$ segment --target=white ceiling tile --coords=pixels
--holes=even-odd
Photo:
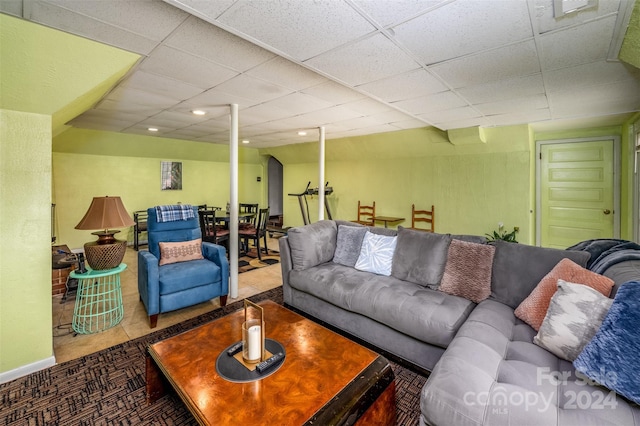
[[[391,123],[393,125],[401,129],[405,129],[420,128],[429,126],[429,124],[423,121],[415,119],[408,119],[410,120],[399,121],[395,121]]]
[[[147,91],[178,100],[185,100],[201,93],[202,89],[172,78],[167,77],[142,71],[137,71],[129,76],[126,80],[119,84],[120,88],[126,89],[130,88],[134,89]]]
[[[332,105],[330,102],[324,100],[305,93],[292,93],[269,102],[268,104],[291,111],[301,114],[326,108]]]
[[[534,41],[530,40],[483,53],[454,60],[433,66],[431,70],[437,74],[453,88],[457,88],[487,83],[493,81],[534,74],[540,71],[536,48]]]
[[[270,102],[243,109],[239,112],[239,120],[241,125],[251,125],[264,122],[276,120],[290,116],[292,114],[287,110],[270,104]]]
[[[447,122],[471,119],[472,118],[477,118],[482,115],[478,111],[471,107],[465,106],[466,107],[453,108],[453,109],[433,111],[425,114],[419,115],[420,118],[423,118],[430,122],[437,123],[443,122]]]
[[[447,87],[436,77],[424,69],[417,69],[403,74],[396,75],[377,81],[358,86],[357,88],[381,99],[387,102],[392,102],[400,100],[414,98],[420,96],[446,91]]]
[[[12,15],[21,18],[23,17],[23,0],[4,0],[0,2],[0,12],[8,15]]]
[[[553,0],[535,0],[535,17],[537,24],[539,33],[542,34],[554,30],[592,20],[598,17],[617,12],[620,5],[620,0],[604,0],[596,2],[597,7],[573,13],[560,17],[555,17],[553,4]]]
[[[334,77],[339,80],[354,86],[377,80],[418,68],[419,64],[417,63],[396,45],[383,35],[378,33],[370,37],[317,56],[304,63]]]
[[[242,74],[216,86],[214,90],[236,95],[242,97],[255,101],[264,102],[284,96],[292,92],[291,90],[244,74]]]
[[[149,118],[150,120],[154,120],[157,122],[165,123],[173,125],[177,127],[184,127],[201,122],[205,121],[207,120],[206,116],[199,116],[189,113],[183,112],[167,111],[163,111],[157,114],[156,114]]]
[[[354,90],[332,81],[327,81],[327,82],[302,90],[301,93],[306,93],[331,102],[335,105],[343,104],[352,101],[365,98],[364,95]]]
[[[551,109],[554,118],[574,117],[594,115],[603,110],[613,114],[640,110],[640,81],[636,80],[626,80],[609,84],[587,87],[583,87],[580,91],[570,90],[563,92],[556,92],[549,94]]]
[[[148,54],[158,45],[158,42],[147,38],[82,15],[77,14],[69,11],[46,3],[38,2],[33,2],[31,12],[31,20],[54,28],[120,48],[143,55]]]
[[[484,115],[489,115],[504,114],[512,112],[516,112],[525,113],[529,111],[533,111],[549,107],[546,95],[544,94],[538,94],[526,97],[492,102],[475,104],[474,107]]]
[[[447,130],[463,128],[474,127],[478,126],[485,127],[489,126],[490,124],[486,117],[482,117],[478,118],[472,118],[456,120],[436,123],[437,127],[442,130]]]
[[[214,1],[208,0],[164,0],[164,1],[181,9],[186,11],[186,12],[195,14],[200,17],[214,20],[222,13],[232,5],[237,0],[218,0]]]
[[[165,3],[150,0],[120,1],[115,4],[113,0],[93,0],[89,1],[67,0],[45,0],[47,2],[105,23],[155,41],[162,41],[190,15]]]
[[[337,121],[336,124],[343,126],[351,130],[360,128],[369,127],[375,126],[380,124],[376,119],[369,116],[360,117],[352,119]]]
[[[493,48],[525,39],[533,36],[526,0],[499,1],[499,5],[491,1],[460,1],[450,3],[393,28],[397,40],[417,55],[423,63],[429,65],[483,50]]]
[[[598,62],[591,63],[545,72],[545,76],[546,88],[551,92],[573,89],[577,89],[583,86],[592,86],[600,84],[603,82],[612,82],[630,79],[640,80],[640,70],[623,64],[619,62],[608,62],[603,60]]]
[[[452,108],[466,106],[466,102],[453,92],[449,91],[435,94],[391,103],[395,106],[410,113],[416,114],[422,114],[443,109],[450,109]]]
[[[282,0],[278,2],[264,1],[239,0],[217,20],[222,23],[298,60],[302,61],[355,39],[376,29],[346,3],[329,0],[304,1],[294,0]]]
[[[487,118],[492,122],[494,126],[505,126],[531,123],[541,121],[548,120],[552,117],[549,109],[542,109],[524,114],[516,113],[500,114],[488,117]]]
[[[366,98],[364,99],[358,100],[347,103],[342,105],[357,112],[363,115],[371,115],[389,111],[393,109],[381,102]]]
[[[176,100],[163,95],[134,89],[126,89],[118,87],[108,94],[107,99],[117,102],[131,104],[135,104],[146,107],[153,108],[165,109],[176,104]]]
[[[593,62],[606,59],[611,41],[616,20],[615,15],[592,22],[555,32],[545,34],[540,37],[541,47],[541,61],[543,70],[555,69]]]
[[[368,15],[380,25],[384,27],[394,24],[402,22],[422,12],[446,2],[442,0],[394,0],[391,7],[388,1],[355,0],[355,3]]]
[[[197,18],[192,17],[168,38],[164,44],[204,58],[240,72],[245,71],[267,61],[276,55],[258,46]]]
[[[318,126],[342,120],[361,117],[365,115],[344,105],[339,105],[321,110],[311,112],[303,115],[303,117],[308,117],[312,123]]]
[[[464,87],[456,90],[458,94],[471,103],[485,103],[523,97],[537,94],[541,94],[545,92],[545,86],[543,82],[542,74],[540,73],[523,77],[519,77],[495,81],[485,84]]]
[[[373,118],[379,120],[380,123],[391,123],[399,121],[405,121],[413,117],[405,113],[392,109],[388,109],[388,110],[370,115]]]
[[[202,89],[208,89],[230,79],[238,74],[237,72],[191,54],[168,47],[162,46],[154,51],[154,55],[143,60],[139,68],[142,71],[167,76],[180,81],[188,82],[193,85]]]
[[[327,81],[326,78],[302,66],[281,57],[276,57],[260,65],[246,72],[246,74],[265,80],[267,80],[282,86],[295,90],[301,90]]]
[[[206,109],[218,109],[221,107],[226,108],[227,114],[229,110],[228,107],[231,104],[238,104],[240,110],[247,108],[260,103],[259,101],[240,96],[237,94],[223,92],[214,88],[206,91],[182,103],[180,106],[189,108]]]

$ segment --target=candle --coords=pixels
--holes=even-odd
[[[256,360],[261,358],[261,326],[255,325],[248,328],[247,332],[248,336],[247,340],[248,350],[248,356],[249,360]]]

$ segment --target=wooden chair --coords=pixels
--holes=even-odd
[[[267,224],[269,216],[269,208],[259,209],[255,225],[249,228],[239,229],[239,238],[242,239],[245,252],[249,251],[248,241],[253,240],[257,250],[258,259],[261,260],[261,254],[260,239],[263,239],[265,254],[268,255],[267,236]]]
[[[137,252],[141,245],[146,245],[146,243],[140,243],[139,237],[141,233],[147,232],[147,210],[134,211],[134,223],[135,221],[134,230],[134,248]]]
[[[434,224],[435,220],[434,211],[434,206],[432,205],[430,210],[416,210],[414,204],[412,204],[412,220],[411,229],[423,231],[428,232],[434,232]],[[417,227],[415,223],[427,223],[426,227]]]
[[[353,221],[353,222],[369,226],[374,226],[375,220],[375,200],[371,206],[366,206],[361,204],[360,199],[358,202],[358,209],[357,220]]]
[[[248,218],[240,219],[239,225],[239,229],[245,229],[253,227],[253,228],[257,227],[256,223],[259,205],[250,203],[239,203],[239,213],[251,213],[255,216]]]
[[[229,238],[229,230],[224,228],[225,227],[216,224],[216,209],[207,209],[205,210],[199,210],[198,213],[200,222],[200,226],[202,234],[202,241],[209,242],[220,245],[226,245],[224,244]]]

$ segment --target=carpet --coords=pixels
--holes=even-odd
[[[169,393],[151,405],[147,405],[145,399],[145,350],[148,345],[241,309],[243,302],[239,301],[175,325],[89,355],[54,366],[4,384],[0,385],[0,425],[11,425],[196,425],[197,423],[174,392]],[[420,412],[420,392],[426,380],[425,376],[392,362],[396,380],[397,425],[418,425]],[[282,304],[282,288],[279,287],[248,298],[255,302],[269,299]]]
[[[251,248],[248,252],[239,257],[238,262],[238,272],[241,273],[260,268],[277,264],[280,262],[279,252],[270,249],[268,255],[263,252],[261,255],[262,259],[258,259],[257,252],[255,248]]]

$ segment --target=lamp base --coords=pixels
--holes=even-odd
[[[103,270],[115,268],[121,263],[125,255],[127,242],[114,239],[112,243],[104,244],[99,244],[98,241],[90,242],[84,244],[84,248],[86,260],[90,267],[95,270]]]

